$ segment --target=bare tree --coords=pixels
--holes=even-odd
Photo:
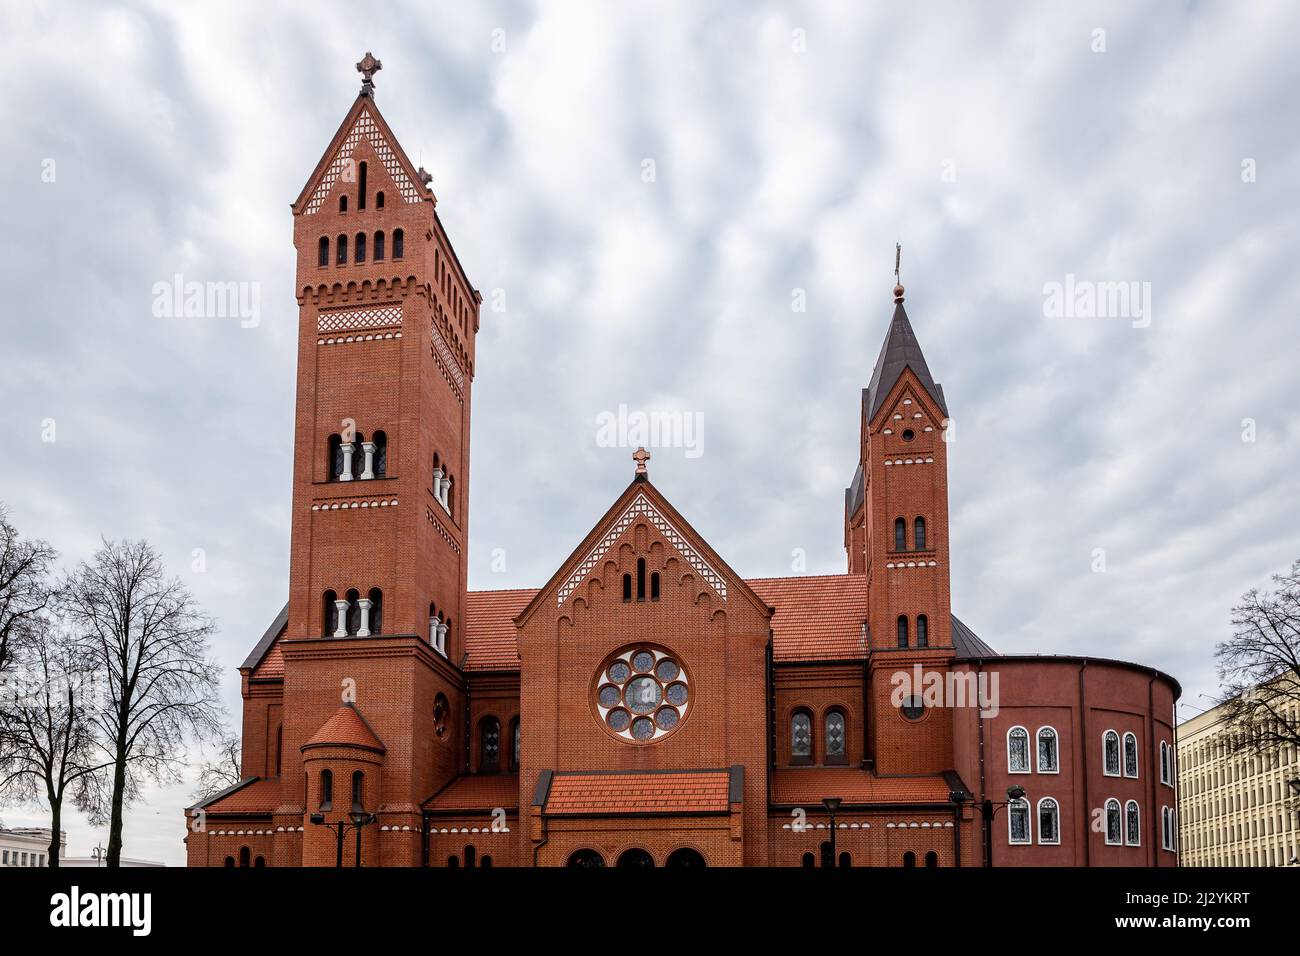
[[[196,804],[229,787],[239,783],[242,778],[241,755],[241,741],[238,735],[225,733],[216,744],[216,755],[211,759],[205,759],[200,765],[197,787],[193,799]]]
[[[64,586],[63,606],[87,656],[92,660],[102,682],[104,705],[95,715],[99,738],[113,761],[109,801],[109,840],[106,858],[107,866],[121,865],[123,809],[136,798],[145,779],[171,783],[182,779],[180,752],[188,738],[209,739],[222,732],[222,716],[217,700],[220,672],[209,656],[209,639],[215,627],[179,580],[167,578],[160,557],[147,541],[104,541],[100,551],[69,575]]]
[[[1300,559],[1286,573],[1273,576],[1274,591],[1249,590],[1233,610],[1234,636],[1218,645],[1216,655],[1230,748],[1237,753],[1275,757],[1284,746],[1300,748]]]
[[[49,867],[59,867],[64,800],[68,798],[96,824],[103,824],[107,805],[107,770],[112,764],[95,738],[96,726],[92,715],[97,704],[94,670],[82,656],[78,643],[65,631],[43,616],[23,619],[20,627],[28,632],[19,645],[4,708],[0,708],[0,751],[6,755],[0,763],[0,798],[45,803],[51,815],[51,839],[48,856]]]
[[[9,522],[7,508],[0,502],[0,680],[4,676],[13,656],[16,641],[23,634],[22,623],[45,610],[51,598],[50,571],[57,554],[45,541],[21,538],[16,528]]]

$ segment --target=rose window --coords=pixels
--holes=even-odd
[[[624,650],[608,660],[596,679],[595,702],[597,713],[608,730],[621,739],[637,742],[650,742],[660,739],[673,731],[685,717],[690,704],[689,681],[683,668],[673,655],[653,647],[639,645]]]

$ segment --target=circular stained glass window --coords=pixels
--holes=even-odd
[[[652,742],[661,739],[679,726],[687,714],[691,701],[689,678],[681,664],[672,654],[653,646],[637,645],[626,648],[607,660],[596,676],[593,689],[597,714],[608,730],[621,739],[632,742]]]

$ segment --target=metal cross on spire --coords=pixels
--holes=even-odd
[[[632,456],[633,459],[636,463],[636,475],[644,475],[648,474],[646,463],[652,456],[648,453],[644,447],[639,447]]]
[[[896,242],[896,251],[895,270],[896,284],[894,288],[894,301],[900,304],[903,300],[904,288],[901,283],[900,277],[901,255],[901,243]]]
[[[364,57],[356,64],[356,68],[363,76],[361,95],[366,96],[372,96],[374,91],[373,74],[382,69],[382,62],[374,57],[371,52],[367,51]]]

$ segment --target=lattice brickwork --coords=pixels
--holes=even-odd
[[[393,149],[384,138],[379,128],[367,111],[363,111],[358,117],[308,203],[305,210],[306,214],[313,214],[319,211],[334,184],[340,177],[350,161],[355,148],[364,140],[368,141],[376,152],[387,171],[397,185],[401,196],[409,203],[419,202],[423,198],[421,189],[410,179]]]
[[[403,314],[401,305],[359,310],[334,310],[321,312],[318,317],[318,333],[361,330],[376,328],[382,328],[401,325]]]

